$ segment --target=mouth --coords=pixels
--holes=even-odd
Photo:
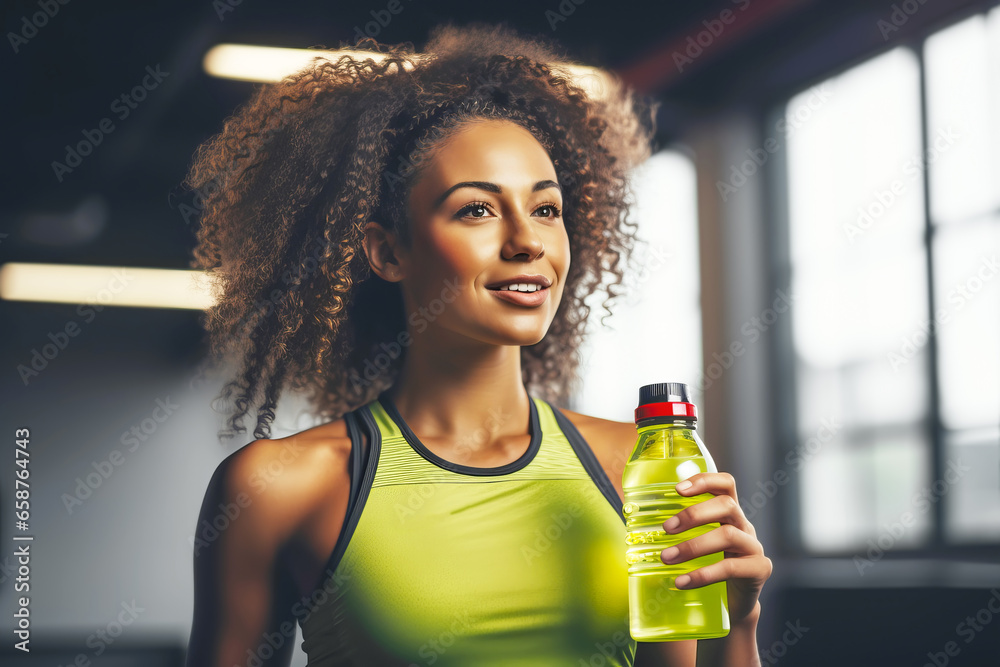
[[[512,304],[523,306],[538,306],[545,302],[548,296],[549,287],[534,286],[534,291],[522,291],[515,289],[508,289],[507,286],[493,288],[486,288],[499,299]]]

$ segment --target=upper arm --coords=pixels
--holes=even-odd
[[[198,518],[194,548],[194,611],[187,657],[187,665],[219,667],[246,663],[249,649],[252,654],[286,622],[291,621],[291,637],[279,647],[264,652],[271,660],[260,660],[261,665],[289,665],[295,630],[287,586],[281,586],[283,574],[278,566],[278,553],[301,512],[294,498],[282,493],[285,483],[265,477],[268,465],[276,460],[276,441],[260,440],[245,446],[222,461],[210,480]]]

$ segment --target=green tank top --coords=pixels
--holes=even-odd
[[[586,442],[565,415],[540,398],[530,397],[530,446],[518,460],[493,468],[466,467],[437,457],[420,442],[384,392],[379,398],[344,416],[352,439],[352,491],[344,525],[321,578],[310,597],[301,599],[295,612],[302,629],[302,646],[310,667],[399,665],[581,667],[589,665],[632,666],[637,645],[629,634],[625,529],[620,499]],[[367,429],[370,446],[363,452],[359,428]]]

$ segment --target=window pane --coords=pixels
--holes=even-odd
[[[927,413],[927,350],[921,350],[906,363],[893,370],[882,358],[837,368],[822,368],[800,361],[797,368],[798,420],[801,429],[807,432],[820,427],[824,419],[834,416],[849,429],[858,429],[884,424],[906,424],[919,422]]]
[[[899,47],[824,82],[828,99],[809,121],[788,134],[791,289],[796,304],[792,315],[792,338],[795,351],[799,448],[807,446],[831,419],[840,430],[802,466],[800,528],[805,548],[816,551],[866,550],[869,543],[891,542],[891,548],[921,545],[931,532],[932,515],[916,511],[913,496],[930,482],[930,445],[924,425],[928,407],[928,287],[924,230],[918,63],[911,52]],[[789,100],[785,117],[802,104],[808,91]]]
[[[935,266],[935,305],[938,334],[941,418],[946,427],[954,429],[1000,424],[1000,263],[1000,218],[992,217],[984,220],[940,228],[935,233],[932,249]]]
[[[948,485],[946,535],[948,539],[967,542],[1000,542],[1000,429],[992,427],[981,430],[950,434],[947,440],[945,481]]]
[[[631,421],[637,404],[639,386],[653,382],[676,381],[689,383],[694,391],[693,400],[700,405],[701,397],[697,382],[702,370],[701,326],[695,169],[692,161],[681,152],[670,150],[656,154],[634,172],[632,182],[635,195],[635,220],[640,241],[629,263],[632,268],[620,290],[623,294],[604,326],[599,323],[601,315],[606,314],[598,297],[586,300],[591,309],[591,335],[582,347],[582,385],[573,409],[590,415],[622,421]]]
[[[925,380],[927,372],[927,354],[922,350],[919,355],[894,368],[881,359],[876,362],[855,365],[846,369],[845,392],[847,396],[851,421],[859,426],[873,426],[878,424],[918,423],[927,413],[927,384]]]
[[[854,550],[864,558],[870,541],[885,550],[918,546],[929,538],[932,521],[931,512],[916,499],[927,488],[930,465],[928,444],[919,429],[908,429],[903,431],[836,437],[809,456],[809,437],[800,437],[799,451],[803,462],[800,487],[801,531],[804,547],[811,551],[831,551]]]
[[[863,545],[865,537],[874,532],[871,513],[870,484],[871,469],[865,460],[866,451],[847,446],[840,440],[826,445],[805,463],[801,471],[800,498],[800,512],[801,534],[804,547],[811,551],[839,550]],[[802,440],[801,448],[807,440]]]
[[[934,222],[952,222],[994,210],[1000,205],[1000,128],[997,123],[1000,112],[1000,13],[994,10],[987,21],[986,15],[977,15],[938,32],[928,38],[925,44],[925,56],[928,91],[927,102],[929,131],[930,194],[931,214]]]
[[[926,261],[923,251],[918,247],[884,254],[879,262],[830,264],[814,262],[792,268],[792,290],[795,300],[792,319],[794,343],[800,357],[816,366],[834,366],[862,359],[881,357],[895,370],[903,363],[889,355],[900,354],[907,360],[911,355],[906,340],[917,338],[916,351],[926,343],[915,333],[926,326],[927,312],[926,281]]]
[[[893,538],[893,548],[917,546],[926,543],[930,536],[933,523],[931,508],[919,502],[920,495],[930,488],[931,467],[930,446],[924,431],[916,428],[899,433],[874,436],[872,448],[872,465],[875,471],[874,482],[876,541]],[[899,536],[900,526],[906,530]]]
[[[817,262],[829,266],[847,261],[876,263],[884,250],[913,248],[922,243],[923,223],[922,207],[923,189],[919,171],[914,171],[920,152],[919,81],[917,62],[910,51],[899,48],[868,61],[792,98],[786,108],[786,121],[791,129],[788,134],[790,245],[792,263]],[[826,97],[808,119],[796,119],[795,112],[816,100],[816,89]]]

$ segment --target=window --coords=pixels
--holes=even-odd
[[[867,549],[871,540],[883,548],[920,547],[937,543],[1000,542],[1000,266],[996,265],[1000,248],[1000,9],[935,32],[916,48],[897,47],[823,82],[829,99],[789,135],[787,167],[790,287],[797,303],[792,316],[797,448],[817,442],[801,468],[798,536],[807,552]],[[789,99],[785,111],[787,121],[805,102],[808,91]]]
[[[1000,9],[975,16],[928,37],[924,49],[928,86],[927,110],[929,127],[952,128],[954,144],[929,170],[929,195],[935,303],[949,318],[938,327],[937,340],[943,458],[948,462],[961,460],[970,469],[948,499],[944,532],[948,541],[1000,540],[1000,347],[1000,141]]]
[[[598,298],[589,299],[592,333],[582,348],[581,390],[570,409],[608,419],[631,421],[638,403],[639,387],[645,384],[670,381],[685,382],[691,386],[696,404],[702,402],[699,387],[702,372],[701,327],[695,170],[692,160],[678,150],[665,150],[656,154],[635,170],[632,181],[635,200],[633,220],[637,223],[640,240],[632,257],[618,304],[604,326],[600,326],[600,316],[606,314]]]

